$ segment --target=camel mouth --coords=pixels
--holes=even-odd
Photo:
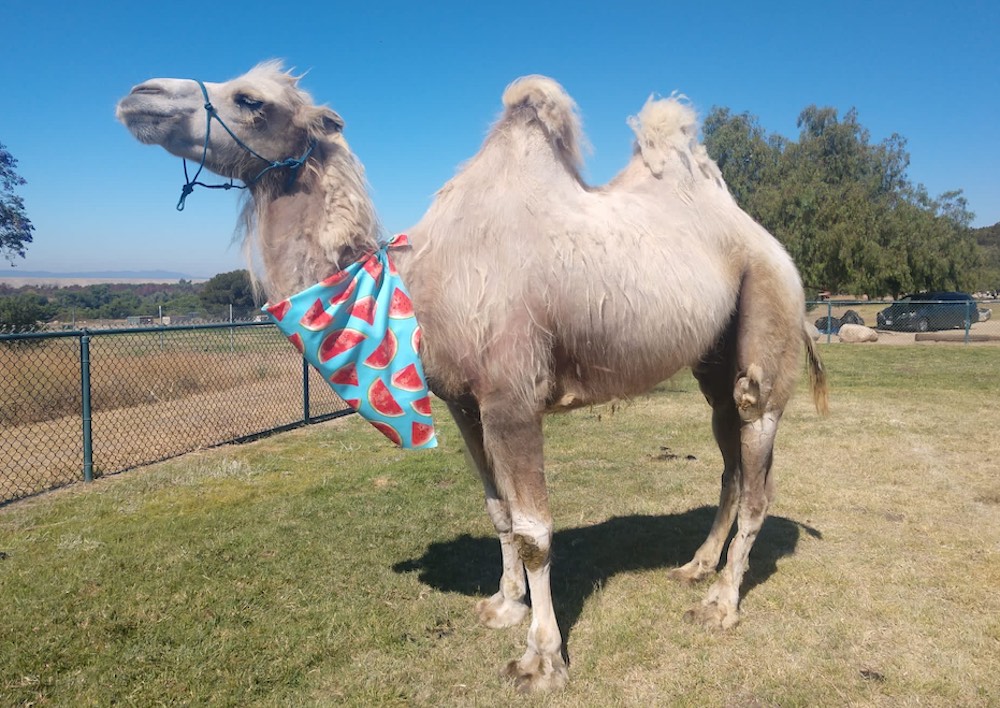
[[[187,114],[183,112],[178,112],[175,107],[155,100],[151,93],[134,91],[119,102],[115,111],[116,119],[125,126],[138,141],[144,144],[165,144],[173,133],[177,125],[181,123]]]
[[[160,107],[150,101],[151,93],[143,93],[133,92],[121,100],[116,107],[116,117],[125,124],[135,121],[160,120],[167,120],[177,116],[177,110],[169,106]]]

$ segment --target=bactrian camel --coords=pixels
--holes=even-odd
[[[804,327],[804,296],[797,270],[782,246],[734,203],[718,169],[699,142],[695,112],[683,99],[650,99],[630,123],[636,137],[632,159],[609,184],[592,188],[581,177],[581,128],[574,102],[557,82],[539,75],[516,79],[503,93],[503,111],[478,151],[440,191],[395,258],[423,331],[420,352],[431,390],[448,405],[485,487],[486,508],[499,536],[503,568],[498,591],[475,606],[480,621],[491,628],[516,625],[531,613],[526,652],[504,669],[522,690],[556,688],[568,680],[566,660],[550,594],[550,558],[553,530],[544,477],[542,415],[641,394],[686,366],[691,368],[712,409],[712,428],[724,461],[719,507],[708,536],[689,563],[671,572],[677,578],[694,582],[715,573],[730,530],[737,524],[724,566],[689,617],[711,627],[729,628],[739,620],[740,587],[752,548],[773,497],[772,450],[779,421],[797,381],[803,348],[818,410],[827,407],[824,368]],[[366,186],[363,169],[343,137],[344,120],[331,109],[315,104],[278,62],[268,62],[225,84],[185,79],[154,79],[138,85],[118,105],[117,116],[138,139],[247,184],[246,237],[263,291],[272,303],[316,283],[379,248],[385,241]],[[206,141],[206,101],[232,134],[216,125]]]

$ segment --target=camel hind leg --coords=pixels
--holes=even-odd
[[[767,410],[784,408],[792,393],[797,377],[802,345],[803,317],[801,286],[794,274],[760,264],[750,267],[744,276],[740,291],[736,339],[737,373],[733,397],[742,420],[749,422],[759,419]]]
[[[740,437],[741,419],[732,395],[732,383],[735,377],[735,327],[731,327],[714,353],[708,356],[694,368],[693,372],[707,401],[712,408],[712,429],[724,462],[718,508],[708,537],[695,553],[691,561],[670,572],[672,578],[686,582],[697,582],[715,572],[727,539],[736,517],[737,501],[740,495],[741,478],[740,461]]]
[[[686,614],[687,618],[709,626],[724,629],[734,626],[739,620],[740,588],[745,574],[749,567],[749,554],[765,519],[774,495],[774,487],[771,469],[773,458],[773,444],[782,412],[771,410],[755,421],[742,423],[740,430],[741,454],[739,495],[736,507],[737,531],[730,545],[725,566],[701,603]]]
[[[772,474],[773,448],[779,422],[797,378],[801,347],[802,315],[798,293],[780,273],[760,266],[747,272],[741,288],[735,332],[735,381],[730,395],[739,421],[729,431],[739,442],[739,461],[732,488],[727,496],[725,473],[719,514],[706,545],[718,543],[735,515],[737,529],[728,552],[725,566],[701,603],[687,614],[689,618],[711,627],[730,628],[739,621],[740,585],[749,566],[749,555],[774,497],[774,479]]]

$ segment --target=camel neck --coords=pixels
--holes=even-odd
[[[310,286],[347,266],[364,253],[376,250],[380,228],[359,164],[346,149],[335,145],[326,147],[318,157],[319,169],[310,165],[293,187],[270,196],[264,191],[255,193],[258,247],[265,272],[265,285],[270,301],[277,301]]]

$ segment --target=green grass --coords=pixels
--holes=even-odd
[[[477,626],[470,608],[477,598],[495,590],[500,558],[476,480],[466,467],[456,431],[437,407],[442,446],[433,452],[405,453],[391,447],[362,421],[347,419],[241,446],[214,450],[0,507],[0,705],[507,705],[996,705],[1000,699],[1000,498],[994,485],[998,459],[994,420],[1000,347],[821,346],[832,384],[832,415],[818,418],[804,389],[785,415],[777,446],[778,498],[751,557],[742,624],[721,634],[686,624],[680,617],[707,589],[674,585],[665,570],[687,560],[710,526],[721,463],[708,427],[708,410],[689,375],[683,373],[645,398],[547,419],[547,467],[557,531],[553,594],[572,660],[570,687],[555,696],[521,698],[496,674],[501,666],[522,651],[526,625],[496,632]]]

